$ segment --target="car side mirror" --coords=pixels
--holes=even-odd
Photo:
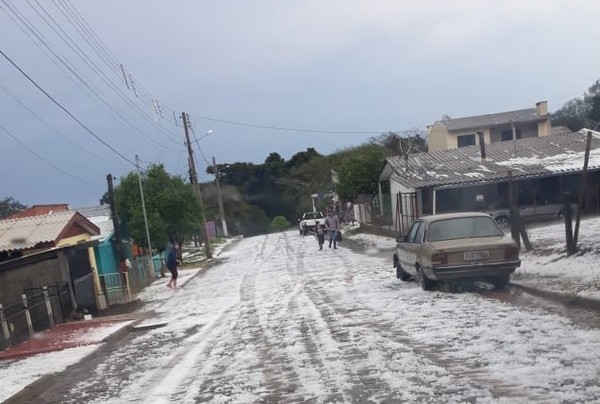
[[[406,242],[406,236],[399,235],[397,236],[396,237],[396,241],[397,243],[401,243]]]

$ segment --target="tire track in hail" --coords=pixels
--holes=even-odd
[[[260,317],[262,308],[257,304],[256,280],[262,266],[268,244],[268,237],[265,237],[259,251],[252,261],[252,266],[245,274],[239,289],[240,297],[239,315],[228,333],[240,336],[243,343],[234,344],[246,351],[252,351],[256,353],[258,363],[253,364],[248,370],[252,372],[260,371],[262,376],[260,391],[256,392],[260,397],[262,402],[274,402],[289,401],[289,394],[294,393],[300,386],[298,382],[299,376],[287,365],[292,361],[280,346],[280,341],[269,327],[262,324]],[[222,349],[224,357],[219,359],[219,365],[212,379],[197,384],[195,402],[199,403],[212,401],[216,395],[227,398],[244,389],[243,382],[244,378],[235,372],[230,372],[230,376],[224,376],[226,369],[235,364],[235,358],[231,355],[227,355],[227,349]],[[235,345],[230,348],[235,350]]]
[[[371,324],[367,323],[371,332],[377,334],[385,339],[389,339],[405,346],[432,362],[448,370],[457,383],[463,378],[469,385],[475,383],[476,387],[489,391],[494,397],[522,398],[528,400],[543,401],[545,398],[533,396],[523,391],[522,386],[507,383],[501,380],[496,379],[483,370],[466,366],[463,361],[459,361],[443,354],[437,347],[413,340],[410,335],[405,332],[390,320],[380,319]],[[321,299],[323,305],[331,307],[332,315],[338,316],[350,313],[351,317],[355,311],[368,310],[370,320],[380,317],[379,313],[375,312],[362,302],[362,298],[356,291],[352,282],[346,282],[347,294],[352,296],[353,308],[341,307],[321,290],[312,289],[321,297],[315,295],[313,299]],[[338,254],[337,256],[345,268],[354,268],[353,262],[347,256]],[[346,279],[351,278],[357,272],[346,270]]]

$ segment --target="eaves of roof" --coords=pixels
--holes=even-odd
[[[470,129],[488,128],[502,125],[506,125],[511,122],[518,123],[537,122],[543,120],[548,119],[549,115],[539,116],[535,108],[526,109],[490,114],[452,119],[438,121],[450,131],[456,131]]]
[[[511,171],[513,178],[535,178],[582,171],[586,139],[584,133],[569,133],[537,138],[527,138],[514,141],[493,143],[486,145],[486,160],[481,159],[479,146],[472,146],[455,149],[410,155],[407,160],[398,156],[389,158],[380,178],[397,181],[407,187],[413,188],[432,187],[438,188],[504,181],[508,178],[508,172]],[[593,136],[588,167],[590,171],[600,170],[600,137]]]

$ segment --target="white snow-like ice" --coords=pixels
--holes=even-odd
[[[361,234],[347,237],[378,253],[361,255],[340,244],[338,250],[319,251],[316,240],[291,231],[241,240],[219,256],[220,263],[197,274],[194,270],[182,275],[186,285],[175,293],[164,286],[165,280],[158,279],[141,296],[167,326],[139,333],[132,342],[119,347],[96,368],[94,373],[76,385],[63,402],[114,403],[156,403],[205,401],[242,403],[272,401],[356,402],[359,390],[365,394],[364,401],[385,402],[391,398],[407,402],[588,402],[600,400],[600,330],[576,325],[570,319],[535,307],[529,309],[470,293],[425,292],[415,283],[402,283],[393,276],[390,257],[382,258],[380,253],[393,250],[394,239]],[[514,280],[558,289],[581,287],[575,291],[592,297],[598,286],[598,255],[590,254],[566,258],[563,245],[564,229],[559,223],[529,228],[530,236],[537,250],[522,254],[523,263]],[[0,402],[47,373],[58,372],[89,354],[96,347],[85,347],[0,363]],[[600,235],[600,219],[585,219],[579,232],[582,249],[594,247]]]

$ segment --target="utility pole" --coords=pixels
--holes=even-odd
[[[152,268],[151,274],[153,278],[155,273],[154,269],[154,265],[152,255],[152,249],[149,231],[149,229],[146,210],[141,175],[139,163],[139,159],[138,155],[135,155],[136,161],[136,166],[138,178],[142,207],[145,225],[145,228],[148,248],[150,255],[150,265]]]
[[[117,254],[119,262],[119,270],[123,270],[125,258],[123,249],[123,245],[122,240],[116,206],[114,194],[113,182],[113,178],[112,174],[108,174],[107,177],[108,186],[108,190],[112,221],[113,223],[115,239]]]
[[[228,231],[225,216],[223,203],[221,190],[219,178],[219,174],[218,167],[216,163],[215,157],[213,155],[212,159],[213,165],[215,171],[215,175],[217,194],[219,214],[221,220],[223,232],[224,236],[228,236]]]
[[[201,237],[205,245],[205,251],[207,259],[212,259],[212,254],[209,239],[207,232],[206,220],[201,190],[198,182],[193,151],[189,136],[189,125],[187,113],[182,112],[181,118],[182,118],[184,128],[186,143],[188,150],[188,155],[189,173],[195,195],[200,205],[202,218]]]

